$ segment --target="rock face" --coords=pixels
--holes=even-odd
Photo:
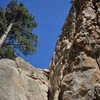
[[[53,55],[52,60],[49,67],[50,72],[49,83],[49,90],[48,94],[49,96],[49,100],[100,100],[100,0],[74,0],[73,4],[68,16],[62,29],[62,33],[59,37],[57,41],[56,47]]]
[[[15,61],[7,59],[1,59],[0,62],[0,100],[100,100],[100,0],[73,0],[72,8],[71,9],[68,16],[67,17],[64,25],[62,29],[62,33],[59,37],[57,41],[56,47],[48,70],[37,69],[32,66],[21,58],[17,57]]]
[[[15,59],[17,60],[15,61],[7,59],[4,59],[0,60],[0,100],[47,100],[48,86],[48,75],[49,71],[47,70],[37,69],[32,66],[21,58],[19,57]]]

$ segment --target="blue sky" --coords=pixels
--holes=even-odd
[[[67,16],[71,6],[70,4],[70,0],[18,0],[18,2],[23,2],[26,8],[29,9],[29,13],[33,14],[35,17],[36,22],[37,20],[38,25],[39,26],[32,31],[37,34],[39,37],[38,41],[39,41],[37,49],[37,53],[31,56],[24,57],[24,56],[22,57],[26,60],[31,64],[36,67],[39,68],[48,68],[56,45],[56,42],[58,38],[62,31],[62,27],[64,23],[66,16]],[[4,9],[6,7],[7,3],[8,3],[12,0],[0,0],[0,7],[1,5]]]

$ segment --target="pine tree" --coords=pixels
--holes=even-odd
[[[9,58],[14,59],[17,55],[19,50],[21,52],[26,56],[29,55],[31,55],[36,52],[36,49],[38,41],[37,42],[38,36],[34,33],[32,33],[32,31],[37,25],[36,20],[35,22],[35,17],[31,14],[28,13],[28,9],[24,7],[24,4],[22,3],[18,4],[17,1],[18,0],[12,0],[7,6],[5,10],[3,10],[0,6],[0,58]]]

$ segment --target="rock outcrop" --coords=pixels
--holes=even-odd
[[[72,0],[72,7],[67,17],[64,25],[62,29],[62,33],[59,37],[57,41],[56,47],[49,68],[49,70],[44,69],[44,70],[35,68],[28,63],[26,61],[19,57],[14,61],[9,59],[1,59],[0,62],[0,100],[100,100],[100,0]]]
[[[57,41],[56,47],[52,58],[52,62],[50,64],[49,68],[50,72],[50,76],[49,78],[50,82],[49,89],[49,100],[100,100],[100,0],[73,0],[72,8],[71,9],[68,16],[62,29],[62,33],[59,37]]]
[[[15,61],[7,59],[4,59],[0,60],[0,100],[47,100],[48,88],[48,75],[49,71],[47,70],[37,69],[32,66],[24,60],[22,58],[18,57]]]

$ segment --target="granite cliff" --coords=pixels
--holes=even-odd
[[[44,70],[40,69],[37,69],[35,68],[24,60],[22,58],[18,57],[17,57],[15,61],[8,59],[4,59],[0,60],[0,100],[47,100],[48,86],[48,75],[49,71],[45,69]]]
[[[44,70],[35,68],[27,62],[18,56],[15,61],[8,59],[1,59],[0,62],[0,100],[100,100],[100,0],[73,0],[72,2],[72,6],[70,10],[69,14],[66,18],[64,25],[62,29],[62,33],[59,37],[57,41],[53,56],[49,68],[49,70],[44,69]]]
[[[69,14],[66,19],[65,23],[62,29],[62,33],[59,37],[57,41],[56,47],[53,55],[52,60],[49,67],[50,73],[49,82],[50,80],[49,91],[49,100],[100,100],[100,0],[74,0],[74,2],[72,2],[72,7],[70,10]]]

